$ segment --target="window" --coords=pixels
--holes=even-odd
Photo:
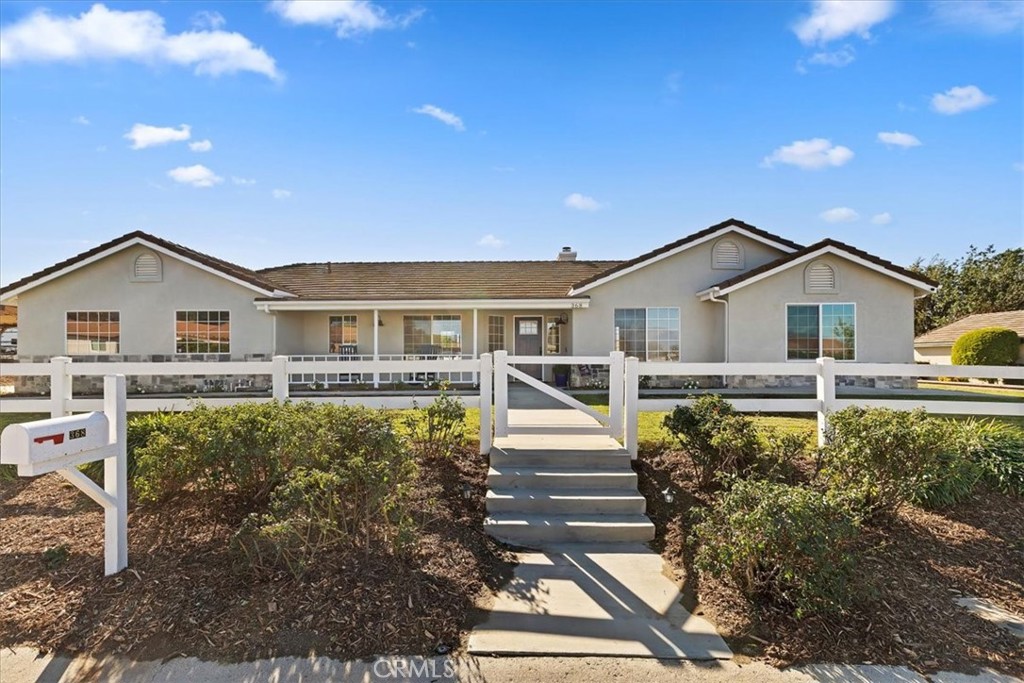
[[[137,256],[133,263],[132,280],[141,282],[154,281],[160,281],[162,278],[162,265],[158,256],[150,252],[146,252]]]
[[[493,352],[499,350],[505,350],[505,317],[498,315],[492,315],[488,317],[488,352]]]
[[[518,320],[518,335],[539,335],[539,325],[538,321],[530,319],[531,320]]]
[[[460,355],[462,350],[461,333],[462,326],[461,315],[410,315],[403,318],[404,343],[404,353],[408,355]]]
[[[812,360],[822,356],[829,356],[839,360],[855,361],[855,304],[789,304],[787,308],[787,360]]]
[[[559,317],[548,317],[546,324],[546,342],[545,355],[558,355],[561,351],[561,325]]]
[[[205,353],[230,353],[230,313],[226,311],[177,311],[175,321],[176,353],[200,354]]]
[[[120,354],[120,328],[119,313],[112,311],[81,311],[79,312],[66,312],[66,352],[71,355],[104,354]]]
[[[355,353],[354,349],[358,343],[357,316],[353,314],[334,316],[329,316],[329,354]],[[353,347],[353,349],[348,351],[342,349],[346,346]]]
[[[633,356],[643,361],[678,361],[680,357],[680,324],[679,309],[672,307],[655,308],[614,309],[615,350],[623,351],[627,356]]]
[[[836,272],[832,266],[826,263],[820,262],[816,262],[808,266],[805,270],[805,293],[834,293],[837,291]]]
[[[736,242],[730,239],[722,239],[715,243],[712,253],[712,267],[715,269],[743,269],[744,265],[744,260],[742,247]]]

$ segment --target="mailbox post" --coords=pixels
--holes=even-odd
[[[115,574],[127,566],[127,450],[126,427],[126,386],[124,375],[109,375],[104,378],[104,411],[9,425],[0,435],[0,463],[17,465],[19,476],[33,476],[56,471],[104,508],[105,514],[105,575]],[[77,469],[78,465],[103,459],[104,463],[104,487],[99,486]]]

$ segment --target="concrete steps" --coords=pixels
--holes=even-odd
[[[637,489],[637,477],[628,454],[618,443],[608,437],[596,437],[592,435],[512,436],[497,441],[491,452],[486,503],[489,516],[485,522],[487,532],[499,540],[515,545],[540,548],[566,543],[642,543],[654,538],[654,527],[645,514],[646,502]]]

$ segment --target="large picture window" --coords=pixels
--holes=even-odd
[[[628,356],[633,356],[643,361],[680,361],[680,318],[679,309],[674,307],[614,309],[614,337],[615,349],[623,352]]]
[[[181,354],[230,353],[230,311],[177,311],[175,321],[175,352]]]
[[[462,321],[460,315],[408,315],[403,318],[404,350],[405,355],[429,356],[444,355],[460,355],[462,351]]]
[[[829,356],[837,360],[855,361],[856,333],[855,304],[789,304],[787,308],[787,360],[812,360],[822,356]]]
[[[488,352],[492,353],[498,350],[505,350],[505,316],[499,315],[492,315],[488,317]]]
[[[329,316],[329,353],[334,354],[339,354],[346,353],[345,347],[355,347],[358,343],[358,335],[357,316],[353,314],[348,315],[334,316]]]
[[[66,313],[66,351],[69,355],[114,354],[120,353],[120,330],[119,311],[80,311]]]

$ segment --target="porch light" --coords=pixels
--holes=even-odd
[[[663,498],[666,503],[670,504],[674,502],[675,496],[674,491],[669,487],[662,491]]]
[[[377,318],[377,326],[380,327],[384,327],[384,323],[382,318],[379,315]]]

